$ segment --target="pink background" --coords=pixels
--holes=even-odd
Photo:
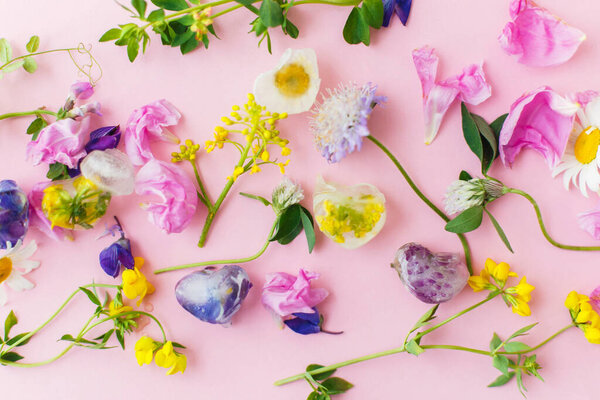
[[[600,3],[593,0],[570,1],[544,0],[542,4],[589,35],[573,59],[563,66],[543,69],[527,68],[503,53],[495,39],[508,19],[508,1],[452,0],[415,0],[408,28],[395,19],[390,28],[372,33],[372,46],[348,46],[340,34],[349,9],[315,5],[294,7],[289,16],[300,29],[300,38],[294,41],[278,32],[273,33],[273,55],[256,46],[257,39],[247,33],[252,15],[244,9],[218,19],[216,27],[222,40],[213,40],[208,51],[198,50],[182,58],[178,50],[161,46],[155,34],[145,56],[130,64],[123,48],[96,42],[102,33],[117,24],[131,22],[122,8],[110,1],[0,1],[2,32],[19,54],[31,34],[41,35],[41,50],[90,43],[105,72],[94,98],[103,104],[104,117],[94,119],[94,126],[125,123],[131,110],[158,98],[169,99],[185,116],[173,132],[202,143],[232,104],[241,104],[258,74],[273,67],[286,47],[312,47],[317,51],[323,90],[349,81],[378,83],[379,93],[390,98],[386,106],[375,110],[370,123],[371,132],[391,148],[426,193],[439,204],[447,186],[463,168],[476,174],[479,164],[462,139],[458,103],[452,106],[433,145],[424,147],[420,86],[411,59],[411,50],[426,44],[436,48],[441,59],[439,77],[447,77],[471,62],[485,61],[485,70],[495,94],[473,110],[490,120],[507,111],[514,98],[545,83],[562,93],[599,88],[600,31],[597,24]],[[400,345],[405,332],[428,307],[416,300],[404,288],[389,264],[397,247],[416,240],[435,251],[462,251],[455,236],[444,231],[442,221],[415,197],[388,159],[370,143],[337,165],[329,165],[315,151],[304,114],[291,117],[280,125],[284,136],[290,139],[293,152],[287,174],[302,184],[308,197],[303,204],[310,207],[312,190],[317,175],[345,184],[374,183],[387,197],[388,221],[379,235],[367,245],[355,251],[344,250],[319,233],[314,254],[308,255],[303,237],[287,246],[272,245],[261,259],[244,265],[255,285],[230,329],[205,324],[178,307],[172,287],[187,271],[151,277],[158,291],[149,299],[172,339],[187,345],[188,368],[184,375],[165,377],[163,369],[153,366],[138,367],[132,350],[138,334],[127,338],[127,349],[103,351],[76,349],[54,364],[30,370],[0,368],[3,398],[101,399],[112,398],[304,399],[310,390],[303,381],[276,389],[273,381],[302,371],[308,363],[331,363]],[[507,196],[489,206],[511,239],[516,254],[508,253],[488,221],[469,236],[476,272],[487,257],[507,262],[534,285],[531,318],[517,317],[499,299],[426,337],[424,344],[457,344],[485,349],[494,331],[504,336],[527,324],[541,321],[526,340],[533,345],[570,322],[563,301],[570,290],[588,293],[600,284],[599,254],[569,252],[552,247],[542,238],[531,206],[521,197]],[[241,178],[224,205],[204,249],[195,247],[205,214],[201,209],[185,233],[166,236],[148,221],[137,196],[113,200],[108,215],[119,215],[133,244],[134,253],[147,259],[146,271],[175,264],[252,254],[263,242],[273,219],[273,211],[234,193],[244,191],[268,196],[280,177],[276,168],[266,168],[257,176]],[[350,400],[401,398],[520,398],[515,383],[491,390],[485,387],[499,375],[487,357],[460,352],[431,350],[417,358],[403,354],[344,368],[338,374],[357,386],[340,398]],[[105,223],[91,232],[78,232],[76,242],[55,243],[33,229],[27,238],[37,240],[42,267],[28,276],[38,286],[25,293],[9,292],[9,303],[0,310],[0,320],[13,308],[21,321],[14,332],[32,329],[48,317],[74,288],[91,281],[112,283],[98,266],[97,255],[112,239],[95,240]],[[316,285],[332,292],[321,307],[328,329],[346,331],[341,336],[315,335],[304,337],[287,330],[280,331],[260,303],[260,290],[267,272],[282,271],[295,273],[300,266],[323,274]],[[546,384],[527,376],[525,381],[530,399],[589,399],[597,397],[600,346],[589,344],[579,330],[572,329],[537,353]],[[510,171],[497,162],[490,173],[509,185],[529,191],[540,203],[551,233],[560,241],[576,244],[595,244],[577,225],[576,214],[597,205],[596,195],[586,199],[577,191],[565,192],[560,179],[553,179],[541,156],[524,151]],[[33,109],[43,105],[55,110],[62,104],[77,73],[65,53],[38,57],[39,71],[31,76],[20,70],[0,81],[0,113]],[[32,167],[24,158],[27,118],[0,123],[0,179],[16,179],[25,190],[44,178],[45,167]],[[79,298],[23,351],[27,362],[42,360],[59,353],[65,344],[55,342],[63,333],[76,333],[91,309],[87,299]],[[231,148],[200,157],[199,164],[212,198],[222,189],[236,153]],[[468,289],[439,311],[446,317],[484,298]],[[162,143],[154,147],[164,160],[175,147]],[[154,325],[142,331],[158,337]]]

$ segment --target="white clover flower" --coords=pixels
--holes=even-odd
[[[313,49],[287,49],[283,54],[277,67],[258,76],[254,84],[254,93],[257,103],[265,107],[272,112],[294,114],[308,111],[314,103],[321,83],[319,76],[316,54]]]
[[[9,241],[6,244],[6,249],[0,257],[0,306],[6,304],[7,300],[7,296],[5,284],[14,290],[19,291],[32,289],[34,284],[22,276],[39,267],[40,262],[27,259],[32,256],[38,248],[34,240],[24,247],[20,239],[13,248]]]
[[[299,184],[296,184],[288,178],[284,176],[282,180],[272,192],[272,206],[275,212],[279,214],[289,207],[300,202],[304,199],[303,191]]]
[[[447,213],[451,215],[459,213],[476,206],[484,205],[500,197],[504,194],[504,185],[499,181],[488,179],[479,179],[475,178],[467,181],[461,180],[454,181],[448,188],[444,200],[444,207]]]

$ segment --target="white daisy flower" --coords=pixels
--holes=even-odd
[[[294,114],[309,111],[316,99],[321,82],[319,75],[316,54],[313,49],[287,49],[283,54],[277,67],[258,76],[254,84],[254,93],[257,103],[265,107],[272,112]]]
[[[34,284],[22,276],[40,266],[40,261],[28,260],[35,252],[37,248],[35,241],[31,241],[28,245],[22,247],[22,242],[19,240],[13,248],[8,241],[6,250],[0,256],[0,307],[7,303],[7,296],[5,284],[14,290],[19,291],[32,289]]]
[[[561,161],[555,168],[552,173],[553,178],[562,173],[563,173],[563,181],[567,191],[571,182],[580,189],[583,195],[587,197],[587,189],[600,194],[600,158],[598,150],[600,146],[600,97],[596,97],[583,108],[577,112],[577,117],[563,157]]]

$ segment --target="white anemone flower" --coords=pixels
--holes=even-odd
[[[13,248],[8,241],[6,250],[0,256],[0,306],[6,304],[7,300],[7,296],[5,284],[14,290],[19,291],[32,289],[34,284],[22,276],[40,266],[40,261],[28,260],[35,252],[37,248],[35,241],[31,241],[28,245],[22,247],[22,242],[19,240]]]
[[[577,113],[577,117],[563,157],[559,164],[555,167],[552,173],[553,178],[563,172],[563,182],[567,191],[571,182],[580,189],[583,195],[587,197],[587,189],[600,194],[600,152],[598,151],[600,147],[600,95],[587,104],[584,109],[580,109]]]
[[[319,76],[316,53],[313,49],[292,49],[288,48],[283,54],[277,67],[258,76],[254,84],[254,93],[257,103],[265,107],[272,112],[294,114],[308,111],[315,102],[321,82]]]

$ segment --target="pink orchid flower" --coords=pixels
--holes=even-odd
[[[432,48],[426,46],[413,51],[413,60],[422,86],[425,126],[425,143],[430,144],[437,134],[443,118],[447,110],[457,97],[462,101],[474,105],[479,104],[491,96],[491,87],[487,82],[481,65],[474,64],[465,68],[462,73],[440,82],[436,82],[437,68],[439,59]]]
[[[135,184],[136,193],[140,195],[156,195],[163,201],[143,203],[142,207],[149,212],[149,220],[166,233],[178,233],[184,230],[189,224],[196,210],[198,201],[196,189],[190,178],[181,170],[173,164],[153,159],[138,171]]]
[[[502,162],[509,167],[514,162],[515,158],[523,148],[530,148],[540,153],[545,159],[550,168],[554,168],[561,159],[565,150],[573,125],[575,115],[580,106],[577,102],[572,101],[560,95],[548,87],[542,87],[532,92],[526,93],[513,103],[500,133],[499,144],[499,151]]]
[[[128,120],[124,135],[126,152],[131,160],[133,165],[139,166],[155,158],[150,147],[150,140],[158,140],[175,143],[179,143],[179,139],[165,127],[176,125],[180,119],[181,115],[169,101],[162,99],[146,105],[133,111]]]
[[[264,306],[280,317],[285,317],[295,313],[314,313],[312,307],[316,306],[328,296],[328,291],[321,288],[312,290],[310,281],[319,278],[320,274],[300,269],[298,277],[287,273],[281,272],[266,275],[266,282],[263,287],[261,301]]]
[[[44,195],[44,189],[52,182],[40,182],[33,186],[32,190],[30,191],[28,195],[30,214],[30,225],[36,228],[54,240],[62,240],[66,239],[73,240],[72,231],[62,228],[56,226],[52,228],[52,225],[42,210],[42,202]]]
[[[89,132],[89,118],[83,118],[78,120],[67,118],[55,122],[47,126],[40,131],[38,138],[34,141],[28,143],[26,150],[27,158],[32,158],[34,166],[43,163],[51,164],[58,162],[66,165],[71,168],[76,168],[79,160],[86,155],[84,148],[86,137]]]
[[[582,31],[570,26],[547,10],[536,5],[532,0],[512,0],[510,4],[510,15],[512,19],[504,28],[499,38],[500,45],[508,54],[518,56],[518,62],[530,66],[541,67],[562,64],[571,58],[586,37]]]
[[[578,220],[580,228],[587,232],[595,239],[600,241],[600,204],[594,209],[578,214]]]

